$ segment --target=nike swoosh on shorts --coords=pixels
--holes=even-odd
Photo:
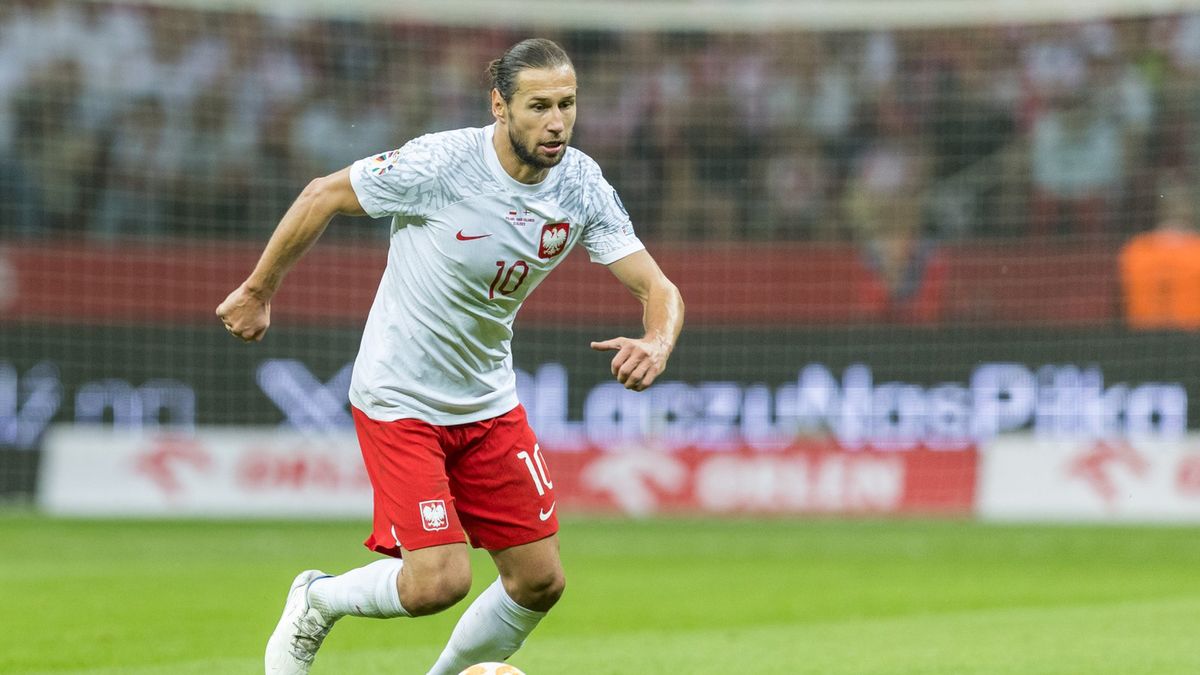
[[[552,503],[548,510],[543,510],[539,509],[539,517],[541,521],[545,521],[549,519],[553,513],[556,506],[556,502],[552,502]]]

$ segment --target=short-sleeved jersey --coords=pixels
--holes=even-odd
[[[579,241],[595,263],[608,264],[643,248],[614,189],[607,183],[595,161],[572,147],[541,183],[530,185],[517,182],[503,169],[493,145],[494,126],[434,133],[413,140],[399,149],[354,162],[349,179],[362,207],[372,217],[392,216],[388,262],[367,321],[350,388],[350,402],[373,419],[387,421],[410,417],[438,425],[462,424],[502,415],[518,405],[510,344],[514,317],[527,296]]]

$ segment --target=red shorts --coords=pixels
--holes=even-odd
[[[407,551],[469,540],[473,547],[498,550],[535,541],[557,533],[556,498],[549,470],[521,405],[496,418],[461,425],[437,426],[412,418],[388,422],[374,420],[352,407],[359,443],[374,492],[374,518],[372,535],[363,543],[372,550],[398,557],[402,546]]]

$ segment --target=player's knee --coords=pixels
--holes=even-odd
[[[560,569],[557,573],[547,579],[544,584],[538,591],[547,610],[559,601],[565,589],[566,583],[565,576]]]
[[[456,604],[465,598],[470,591],[471,579],[469,571],[453,570],[444,570],[416,580],[401,590],[401,601],[406,611],[412,616],[424,616],[438,613]]]
[[[565,589],[565,576],[560,568],[534,576],[524,577],[516,581],[509,590],[510,595],[517,604],[535,611],[547,611],[555,605],[561,597]]]

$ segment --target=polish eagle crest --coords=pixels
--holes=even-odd
[[[554,257],[563,251],[568,239],[570,224],[565,222],[547,224],[543,227],[539,244],[539,257],[545,259]]]
[[[423,526],[426,531],[437,531],[447,529],[448,527],[447,509],[443,500],[420,501],[419,505]]]

